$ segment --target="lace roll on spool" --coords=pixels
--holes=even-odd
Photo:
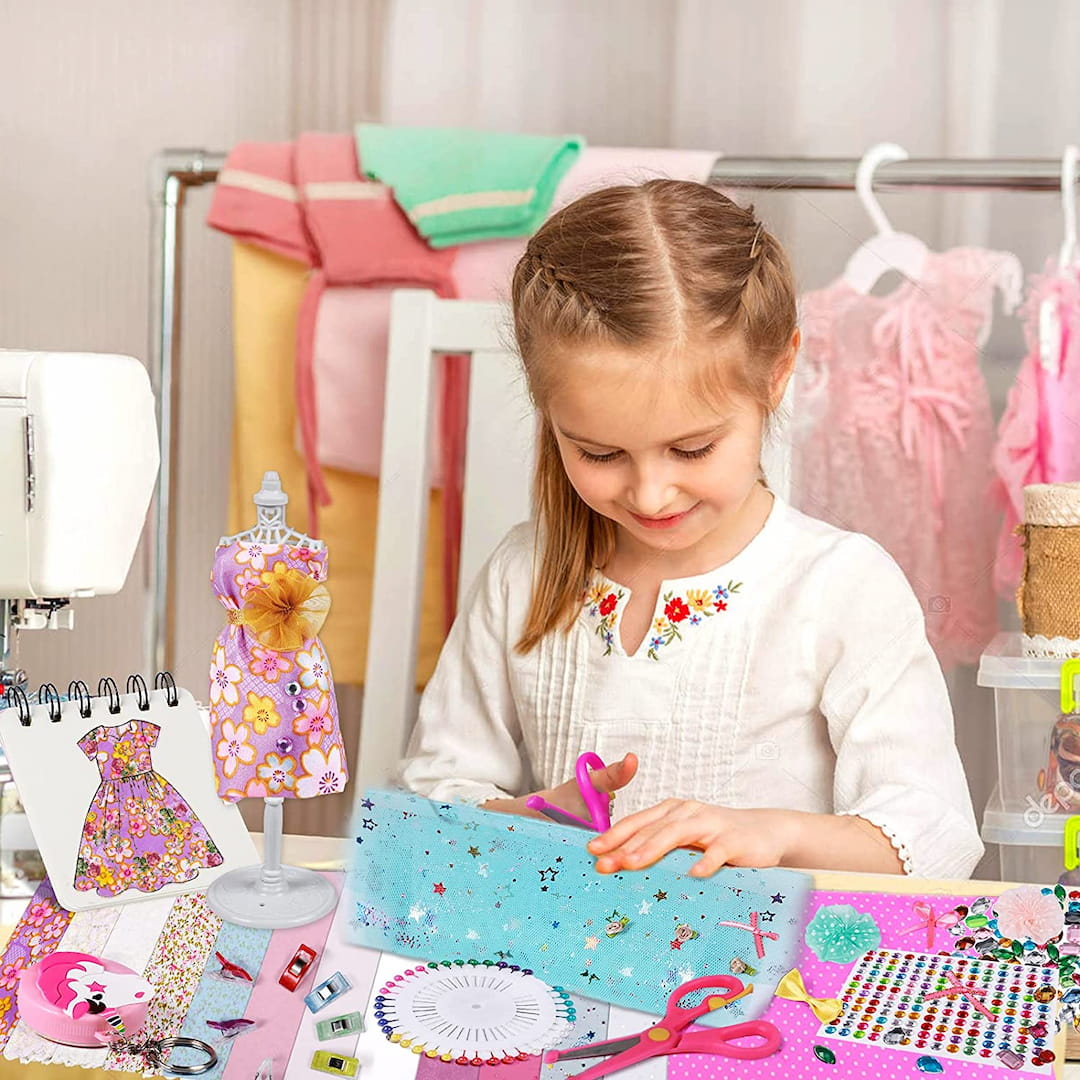
[[[1030,484],[1024,488],[1024,523],[1018,527],[1025,553],[1023,575],[1017,593],[1017,605],[1024,634],[1024,653],[1029,656],[1061,658],[1080,657],[1080,483]]]

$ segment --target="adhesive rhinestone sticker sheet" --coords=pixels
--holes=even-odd
[[[585,846],[590,834],[583,830],[529,818],[493,813],[458,804],[439,804],[403,791],[372,791],[359,803],[353,832],[357,843],[349,883],[356,910],[351,928],[355,944],[421,958],[496,960],[531,970],[548,984],[646,1013],[663,1014],[669,993],[682,983],[705,974],[737,974],[754,990],[724,1009],[724,1023],[758,1016],[798,954],[812,878],[796,871],[728,868],[705,880],[687,874],[697,854],[675,850],[646,871],[601,876]]]
[[[819,1038],[847,1040],[958,1062],[996,1065],[1010,1072],[1050,1076],[1053,1058],[1042,1060],[1052,1043],[1055,1029],[1058,974],[1057,967],[1029,967],[996,961],[876,948],[864,954],[850,974],[840,995],[844,1010],[834,1022],[820,1026]]]

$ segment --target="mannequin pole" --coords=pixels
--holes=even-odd
[[[263,863],[230,871],[213,881],[207,891],[207,900],[211,909],[225,921],[244,926],[276,929],[300,926],[316,921],[333,910],[337,902],[337,891],[326,877],[309,869],[281,864],[283,830],[283,796],[264,797],[264,828]]]
[[[283,830],[283,798],[279,796],[264,798],[264,850],[262,880],[262,891],[278,893],[284,889],[281,859],[281,850]]]

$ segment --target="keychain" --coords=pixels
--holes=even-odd
[[[147,1067],[180,1076],[196,1076],[204,1074],[214,1068],[219,1060],[215,1049],[204,1041],[190,1037],[178,1036],[158,1040],[133,1037],[129,1039],[121,1038],[109,1043],[110,1049],[142,1057]],[[207,1061],[194,1065],[167,1065],[163,1057],[176,1047],[181,1047],[199,1050],[207,1055]]]

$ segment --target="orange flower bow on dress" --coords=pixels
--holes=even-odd
[[[327,586],[279,561],[273,570],[260,575],[263,586],[250,591],[241,610],[243,623],[261,644],[272,650],[281,652],[295,650],[320,633],[330,609],[330,595]]]

